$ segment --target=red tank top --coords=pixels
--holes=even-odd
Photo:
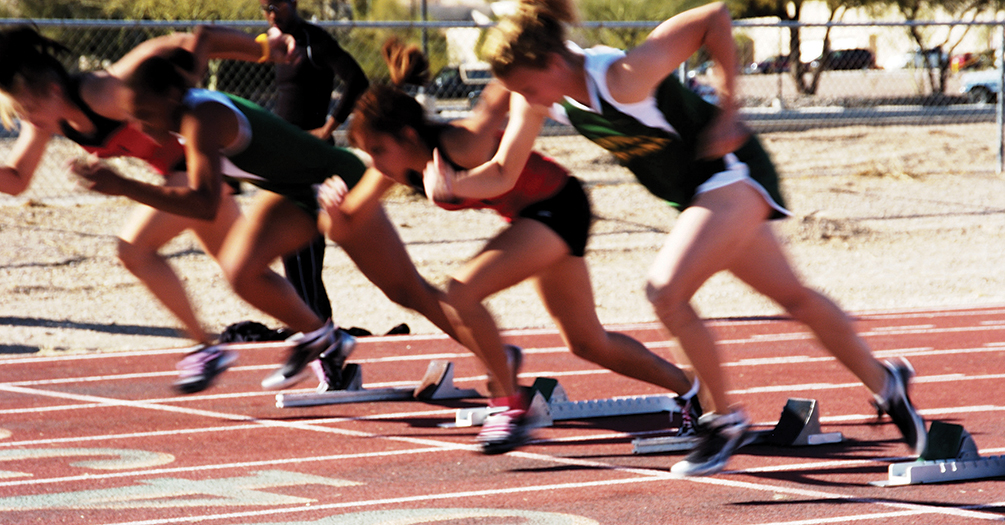
[[[521,210],[529,205],[546,199],[556,194],[564,185],[570,173],[555,161],[536,152],[532,152],[514,187],[506,193],[490,199],[466,199],[458,203],[437,203],[440,207],[448,210],[471,209],[492,209],[509,220],[515,218]]]

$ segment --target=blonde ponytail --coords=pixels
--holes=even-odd
[[[578,22],[578,18],[574,5],[570,0],[520,0],[516,14],[502,20],[498,25],[489,31],[481,52],[497,77],[504,77],[516,67],[544,68],[551,53],[566,54],[566,43],[565,24]]]

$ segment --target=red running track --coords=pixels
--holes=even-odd
[[[812,447],[745,447],[733,458],[726,472],[709,478],[674,479],[668,469],[682,454],[632,455],[632,438],[668,435],[666,414],[565,421],[537,431],[535,443],[505,456],[482,456],[472,446],[477,428],[441,428],[460,407],[479,406],[478,400],[437,403],[389,402],[278,409],[272,392],[261,392],[258,382],[285,357],[282,348],[243,349],[238,362],[210,389],[198,395],[176,396],[170,388],[180,349],[57,357],[12,357],[0,360],[0,523],[49,523],[376,524],[380,523],[565,524],[880,523],[884,524],[973,523],[1005,517],[1005,485],[994,479],[886,488],[868,484],[886,478],[887,466],[908,453],[888,418],[877,424],[868,391],[814,343],[802,326],[785,319],[759,318],[714,321],[733,391],[759,424],[772,425],[788,397],[818,399],[823,432],[843,432],[844,443]],[[1005,307],[859,314],[856,325],[879,357],[906,356],[919,372],[911,394],[925,417],[963,425],[973,435],[982,456],[999,456],[1005,449],[1005,369]],[[431,359],[449,359],[456,364],[455,384],[465,389],[481,386],[477,364],[462,347],[441,337],[396,336],[362,339],[351,361],[362,363],[366,388],[414,385]],[[526,348],[523,384],[540,376],[557,378],[572,400],[660,393],[657,389],[604,371],[569,354],[553,330],[507,332],[507,339]],[[668,342],[658,326],[617,326],[669,357]]]

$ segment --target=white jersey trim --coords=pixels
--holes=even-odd
[[[597,46],[584,50],[574,43],[566,42],[570,51],[584,56],[584,66],[587,76],[587,81],[591,102],[591,107],[584,106],[574,99],[566,97],[566,101],[577,108],[595,113],[601,113],[601,98],[620,112],[632,117],[645,125],[653,128],[662,129],[674,135],[679,135],[669,123],[658,107],[655,97],[651,94],[641,101],[634,103],[620,103],[613,98],[606,83],[608,69],[613,62],[625,56],[625,51],[605,46]]]

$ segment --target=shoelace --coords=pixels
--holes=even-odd
[[[681,416],[682,422],[678,433],[682,435],[693,433],[695,428],[695,422],[691,414],[690,400],[681,404]]]

